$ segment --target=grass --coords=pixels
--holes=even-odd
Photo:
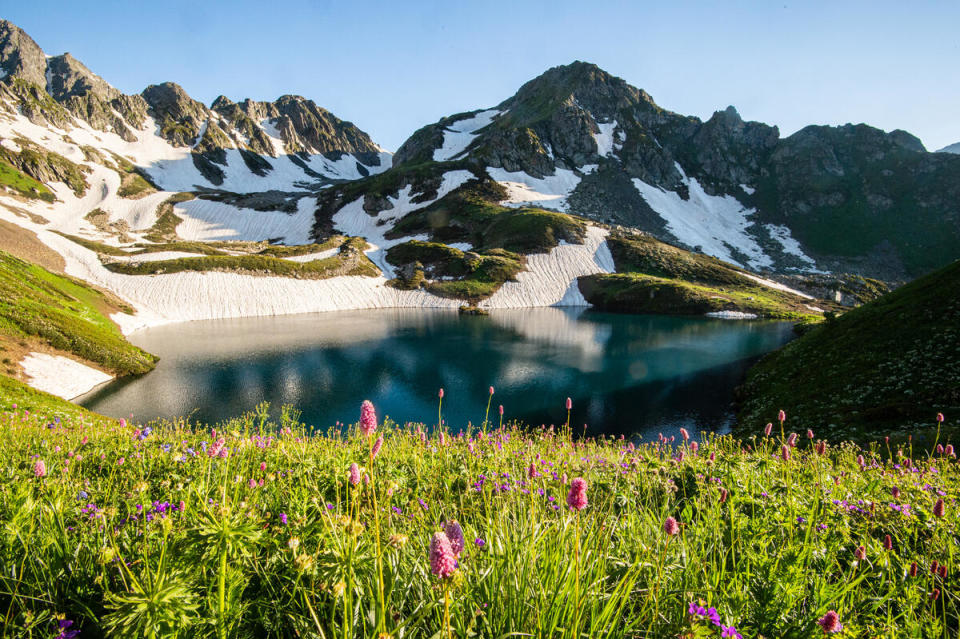
[[[265,276],[280,276],[301,279],[323,279],[339,276],[356,275],[372,277],[379,275],[379,271],[362,252],[342,249],[339,254],[323,259],[306,262],[296,262],[268,255],[210,255],[158,261],[136,262],[109,262],[104,265],[107,269],[117,273],[137,275],[168,274],[187,271],[209,272],[218,271],[241,273]]]
[[[516,253],[541,253],[549,251],[562,240],[573,243],[582,243],[586,230],[586,222],[572,216],[536,208],[509,208],[496,203],[506,197],[503,187],[491,179],[471,181],[431,205],[415,211],[400,220],[389,233],[387,237],[399,237],[420,233],[429,233],[438,242],[467,241],[478,249],[502,249]]]
[[[709,312],[731,311],[753,314],[762,318],[807,321],[819,321],[822,316],[806,307],[807,299],[756,284],[749,286],[730,286],[699,284],[682,280],[634,273],[616,273],[591,275],[579,278],[580,289],[587,301],[601,309],[618,312],[681,315],[702,315]]]
[[[899,428],[909,434],[929,425],[929,415],[938,411],[947,414],[960,412],[960,295],[960,261],[910,283],[886,295],[819,326],[777,352],[768,355],[750,371],[743,389],[739,423],[755,426],[775,406],[798,416],[802,425],[829,426],[849,436],[866,436]]]
[[[147,372],[154,367],[156,358],[127,342],[116,326],[104,314],[121,310],[101,293],[75,280],[51,273],[41,268],[18,259],[0,251],[0,333],[5,341],[31,340],[74,355],[94,363],[119,376]]]
[[[209,430],[183,422],[139,426],[110,423],[59,402],[27,391],[2,381],[0,427],[0,527],[0,606],[8,636],[54,636],[62,618],[85,637],[388,637],[719,637],[722,629],[691,610],[691,603],[713,608],[730,637],[815,637],[823,634],[816,622],[830,610],[837,611],[846,637],[954,637],[960,620],[960,592],[951,586],[958,555],[960,468],[955,460],[910,447],[888,452],[884,446],[858,446],[807,441],[788,448],[780,435],[744,441],[707,435],[696,444],[630,443],[616,439],[572,439],[569,428],[527,430],[512,424],[459,434],[419,424],[380,424],[383,445],[374,458],[369,440],[353,426],[312,434],[288,408],[271,420],[267,405]],[[446,578],[433,573],[427,546],[439,529],[447,540],[463,535],[463,548]],[[586,480],[584,508],[574,511],[565,505],[572,478]],[[946,578],[928,569],[933,561],[945,566]],[[348,481],[350,464],[357,464],[357,485]]]
[[[53,202],[56,196],[45,185],[22,172],[4,161],[0,160],[0,185],[12,190],[24,197],[34,199],[40,199],[47,202]]]
[[[19,152],[0,145],[0,163],[5,164],[38,182],[62,181],[79,197],[85,194],[89,185],[86,180],[86,176],[90,171],[89,167],[75,163],[61,155],[43,148],[22,136],[16,136],[13,140],[20,148]],[[22,183],[22,179],[6,171],[11,181]],[[41,196],[41,200],[54,201],[45,196]],[[47,188],[46,193],[53,194]]]
[[[677,279],[706,284],[746,286],[755,286],[756,283],[743,275],[741,270],[714,257],[690,252],[659,241],[649,235],[628,233],[615,230],[608,238],[608,244],[618,273],[637,273],[672,279]]]
[[[195,199],[195,194],[188,192],[181,192],[172,196],[159,205],[157,211],[157,218],[151,229],[142,236],[150,242],[161,243],[177,241],[176,227],[184,220],[174,213],[174,204]]]
[[[121,178],[121,184],[118,190],[118,195],[125,198],[138,199],[155,192],[159,190],[146,173],[121,155],[111,152],[115,163],[115,169]]]
[[[467,300],[476,303],[492,295],[507,281],[514,280],[526,263],[523,256],[501,249],[493,249],[479,253],[472,252],[466,253],[456,248],[439,243],[412,240],[390,248],[387,252],[387,261],[396,266],[410,264],[414,266],[410,277],[400,277],[389,282],[394,287],[407,290],[423,286],[430,292],[442,297]],[[457,278],[449,280],[439,278]]]

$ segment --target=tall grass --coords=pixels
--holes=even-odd
[[[8,406],[0,416],[0,610],[4,637],[54,637],[66,620],[85,637],[721,637],[812,637],[824,634],[817,621],[834,609],[847,637],[957,637],[960,590],[956,589],[959,469],[951,452],[826,444],[819,455],[816,440],[801,437],[794,448],[777,436],[741,441],[715,435],[675,445],[666,440],[636,446],[622,439],[572,440],[569,428],[528,430],[514,424],[470,436],[415,424],[380,424],[375,435],[364,436],[354,427],[312,435],[288,408],[272,421],[266,407],[207,431],[181,421],[151,427],[94,424],[82,415],[58,422]],[[466,540],[451,576],[437,577],[427,549],[435,532],[449,529],[457,520]],[[578,476],[586,481],[586,504],[580,511],[567,507],[570,484]],[[355,486],[347,477],[353,463],[360,467]],[[382,450],[373,455],[373,439],[383,435]]]

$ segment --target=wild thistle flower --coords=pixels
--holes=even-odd
[[[377,418],[375,409],[372,403],[368,400],[364,400],[361,405],[361,413],[359,426],[361,431],[365,437],[369,437],[377,429]]]
[[[663,524],[663,529],[665,533],[669,536],[675,536],[679,531],[679,525],[676,519],[672,516],[666,518]]]
[[[455,519],[446,523],[444,527],[444,532],[449,542],[455,557],[459,557],[465,547],[465,540],[462,528]]]
[[[377,438],[371,450],[371,455],[372,459],[375,459],[380,451],[383,445],[383,437],[382,435]]]
[[[359,485],[361,478],[359,467],[356,463],[352,463],[349,469],[348,479],[350,484],[353,486]]]
[[[934,516],[938,518],[943,518],[945,515],[945,503],[943,499],[939,498],[936,502],[934,506],[932,511]]]
[[[567,505],[574,510],[579,511],[585,508],[588,503],[586,492],[587,488],[587,483],[585,479],[578,477],[571,480],[570,489],[567,498]]]
[[[46,475],[46,468],[44,460],[37,460],[34,465],[34,473],[35,477],[41,478]]]
[[[435,532],[431,539],[429,553],[429,557],[432,574],[442,579],[448,578],[454,574],[457,567],[457,562],[449,539],[445,533],[441,532]]]
[[[839,616],[836,611],[830,610],[821,618],[817,622],[820,626],[825,634],[833,634],[841,631],[843,627],[839,620]]]

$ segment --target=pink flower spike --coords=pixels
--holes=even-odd
[[[382,435],[377,438],[371,450],[371,455],[374,460],[380,451],[383,445],[383,437]]]
[[[41,478],[46,475],[46,468],[44,460],[37,460],[34,465],[34,473],[35,477]]]
[[[493,395],[495,391],[494,387],[492,386],[490,386],[489,389],[489,395]]]
[[[348,479],[350,484],[353,486],[359,485],[361,479],[359,467],[356,463],[352,463],[349,469]]]
[[[944,422],[944,417],[943,413],[939,413],[938,411],[936,419],[938,423],[940,423]]]
[[[680,428],[679,430],[684,440],[684,441],[688,441],[690,438],[689,432],[684,428]]]
[[[456,558],[449,539],[445,533],[441,532],[435,532],[431,539],[429,553],[429,557],[432,574],[442,579],[452,576],[455,572],[457,565]]]
[[[444,396],[444,389],[440,387],[438,395],[441,400]]]
[[[364,436],[369,437],[377,429],[377,419],[376,412],[372,403],[368,400],[364,400],[361,406],[360,429]]]
[[[566,402],[566,410],[571,410],[572,408],[572,401],[570,397],[567,397]]]
[[[499,412],[500,416],[503,416],[504,412],[504,408],[503,405],[499,405]]]
[[[465,540],[462,528],[456,520],[451,521],[446,523],[444,532],[449,540],[450,545],[455,557],[459,557],[465,547]]]
[[[588,499],[586,493],[587,487],[587,483],[585,479],[578,477],[571,480],[570,489],[567,498],[567,503],[570,508],[577,511],[584,509],[588,503]]]
[[[672,517],[667,517],[663,524],[663,529],[665,533],[669,536],[675,536],[679,531],[679,525],[676,519]]]
[[[771,434],[773,425],[771,424],[773,423],[769,423],[765,426],[764,431],[764,435],[768,438]]]
[[[786,420],[786,416],[785,412],[781,409],[778,413],[778,421],[782,423]]]
[[[839,621],[839,616],[836,611],[830,610],[821,618],[817,622],[821,627],[825,634],[831,634],[836,633],[843,629]]]

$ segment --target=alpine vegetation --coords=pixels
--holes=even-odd
[[[371,402],[361,404],[358,424],[311,432],[287,407],[273,420],[267,406],[209,429],[182,421],[143,426],[25,400],[29,406],[7,403],[0,417],[0,526],[0,604],[9,636],[171,637],[624,637],[812,637],[816,636],[951,637],[959,630],[960,596],[955,586],[960,472],[952,445],[837,444],[791,432],[787,416],[747,439],[682,432],[640,444],[621,438],[574,438],[570,424],[528,429],[514,422],[453,430],[443,423],[441,390],[436,424],[380,422]]]

